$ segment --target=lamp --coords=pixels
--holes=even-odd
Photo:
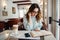
[[[6,9],[6,4],[7,3],[3,4],[3,7],[5,11]]]
[[[2,16],[8,16],[6,8],[7,6],[6,0],[3,0],[2,3],[2,8],[3,8],[2,12]]]

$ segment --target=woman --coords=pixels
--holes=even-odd
[[[33,3],[35,4],[32,4],[27,13],[24,17],[23,19],[24,27],[26,30],[31,31],[37,30],[41,30],[42,27],[44,23],[43,24],[43,20],[40,9],[38,5],[39,4]]]

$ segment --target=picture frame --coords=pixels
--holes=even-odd
[[[2,16],[8,16],[8,15],[7,11],[2,11]]]
[[[15,14],[16,12],[16,8],[14,7],[12,7],[12,13]]]

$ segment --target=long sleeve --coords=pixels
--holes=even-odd
[[[43,25],[42,23],[43,21],[42,17],[39,22],[38,21],[36,29],[41,30],[41,29]]]
[[[37,29],[40,30],[41,30],[42,26],[42,23],[39,23]]]
[[[33,25],[34,24],[29,24],[25,16],[23,19],[24,28],[29,31],[31,31],[33,28],[32,29]]]
[[[33,31],[36,29],[40,30],[42,26],[42,20],[41,20],[38,22],[37,22],[35,17],[31,17],[31,18],[30,22],[32,19],[32,23],[29,23],[26,18],[25,16],[23,19],[24,28],[29,31],[30,31],[34,30]]]

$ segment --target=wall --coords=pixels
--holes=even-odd
[[[12,1],[13,0],[5,0],[7,5],[6,6],[6,11],[8,12],[8,16],[2,16],[2,12],[3,8],[2,5],[3,1],[1,0],[0,3],[0,7],[1,5],[0,10],[0,20],[2,20],[12,18],[18,18],[18,11],[17,4],[13,4]],[[12,11],[12,7],[15,7],[16,9],[16,14],[13,14]]]
[[[56,20],[56,16],[57,18],[56,13],[56,0],[48,0],[48,18],[51,17],[55,20]],[[48,22],[48,30],[52,32],[55,37],[56,37],[56,22],[52,21],[51,25],[50,23],[49,25],[49,19]]]
[[[2,2],[1,4],[2,0],[0,0],[0,20],[2,16],[1,17],[2,13],[1,15],[2,11]]]
[[[56,0],[51,1],[53,2],[53,6],[52,4],[53,8],[53,10],[52,17],[55,21],[57,16],[56,13]],[[52,21],[52,28],[51,28],[54,35],[55,37],[56,35],[56,22]]]
[[[52,16],[55,20],[59,21],[59,12],[60,14],[59,9],[60,11],[59,6],[60,8],[59,4],[59,0],[53,0],[53,12]],[[55,34],[56,38],[56,40],[59,40],[59,32],[60,28],[59,30],[60,26],[58,25],[59,23],[53,21],[52,28],[53,26],[52,30],[53,28],[53,33]]]
[[[59,20],[60,18],[60,4],[59,5]],[[59,27],[59,40],[60,40],[60,25]],[[59,4],[60,2],[60,0],[59,0]]]
[[[51,23],[50,25],[49,22],[49,17],[52,17],[52,0],[48,0],[48,30],[51,31],[53,30],[51,29],[52,27]]]

